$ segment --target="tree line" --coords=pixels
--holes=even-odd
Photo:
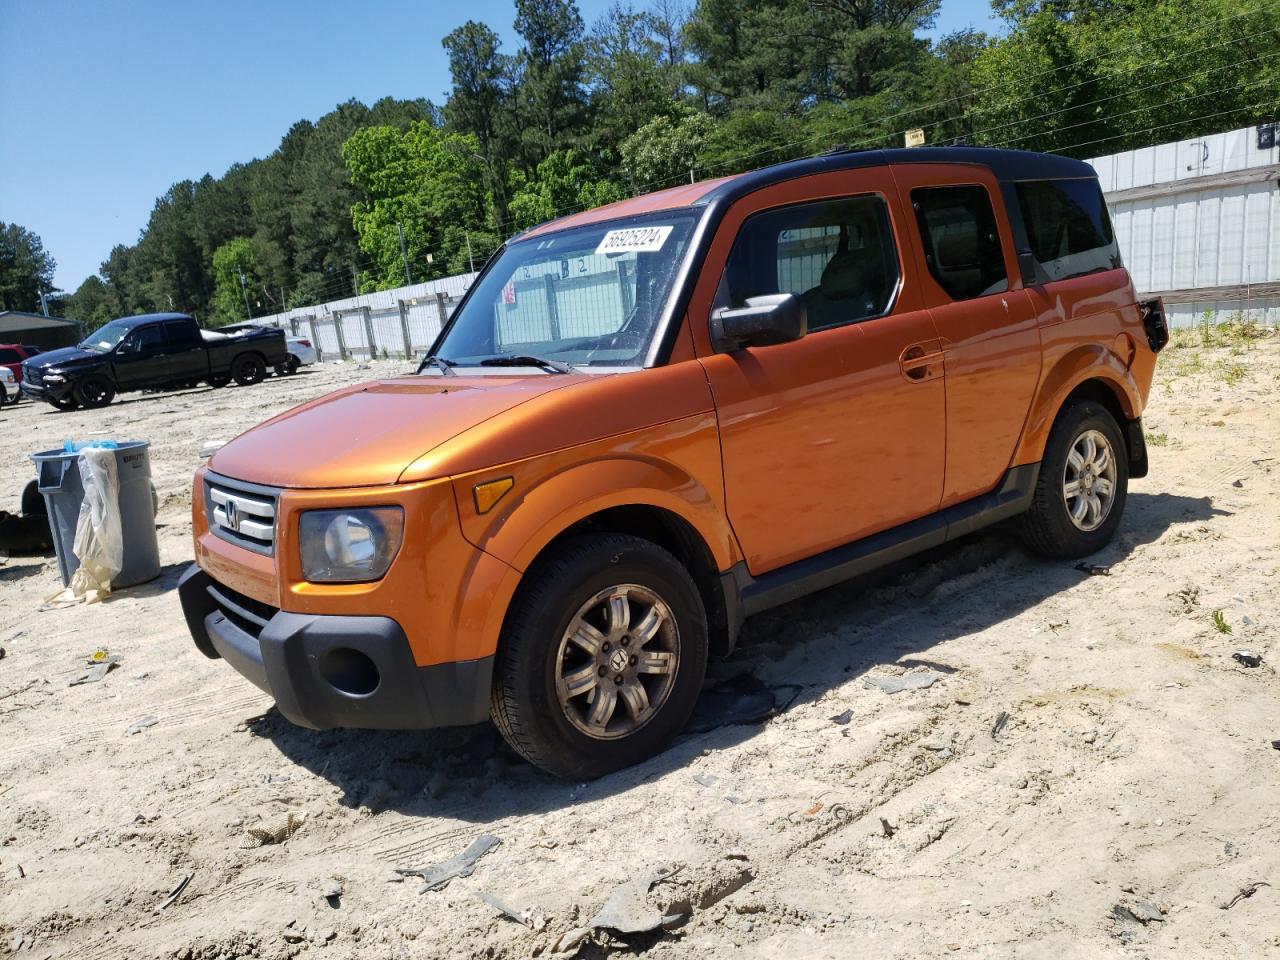
[[[159,199],[136,244],[115,247],[94,276],[67,298],[62,312],[93,324],[129,312],[173,308],[219,323],[377,289],[458,273],[477,265],[510,234],[562,213],[697,179],[716,177],[830,149],[899,146],[907,129],[921,129],[926,143],[1004,146],[1087,157],[1273,120],[1280,97],[1280,24],[1274,4],[1210,0],[992,0],[1006,30],[996,37],[967,29],[934,41],[921,37],[936,21],[940,0],[695,0],[652,0],[646,7],[619,2],[588,27],[573,0],[515,0],[517,47],[508,51],[493,28],[472,20],[442,39],[453,85],[444,103],[384,99],[370,106],[348,101],[315,122],[296,122],[271,155],[195,181],[181,180]]]

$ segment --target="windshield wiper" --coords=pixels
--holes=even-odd
[[[573,366],[560,361],[528,355],[506,355],[489,358],[479,361],[479,365],[493,367],[536,366],[550,372],[561,374],[569,374],[577,372]]]
[[[436,367],[442,371],[444,376],[457,376],[456,371],[452,368],[456,366],[455,362],[433,355],[425,357],[419,367],[419,373],[424,368],[430,366]]]

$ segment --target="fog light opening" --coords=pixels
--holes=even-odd
[[[325,680],[338,691],[351,696],[366,696],[373,693],[379,685],[380,677],[377,667],[367,655],[355,649],[339,647],[326,652],[320,662],[320,671]]]

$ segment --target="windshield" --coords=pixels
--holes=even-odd
[[[80,346],[86,349],[98,352],[107,352],[115,348],[118,343],[130,332],[131,326],[120,321],[111,321],[92,333]]]
[[[513,242],[484,273],[434,352],[439,358],[459,366],[476,365],[497,357],[538,357],[581,367],[642,367],[696,224],[697,214],[688,210],[660,214],[619,219]]]

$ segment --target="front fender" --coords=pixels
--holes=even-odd
[[[741,558],[725,516],[719,452],[714,416],[706,414],[627,435],[525,461],[453,478],[464,536],[475,545],[522,573],[553,538],[584,518],[616,506],[647,506],[665,510],[683,519],[701,536],[720,571],[726,570]],[[478,514],[473,498],[475,484],[507,476],[514,478],[514,488],[487,514]]]
[[[1106,347],[1094,343],[1076,347],[1058,359],[1043,378],[1032,404],[1012,465],[1032,463],[1042,459],[1050,430],[1067,397],[1084,382],[1098,379],[1113,392],[1126,418],[1132,420],[1140,416],[1142,409],[1142,392],[1132,373],[1116,353]]]

